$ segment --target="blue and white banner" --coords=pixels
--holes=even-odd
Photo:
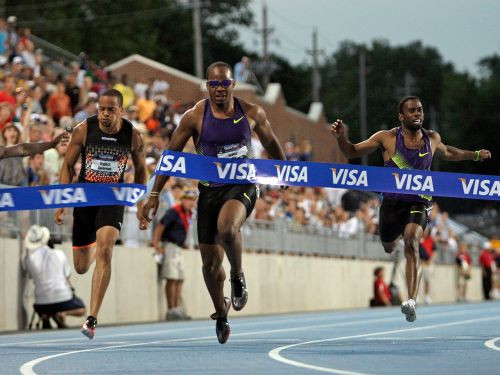
[[[145,193],[145,186],[138,184],[120,184],[81,183],[77,184],[55,185],[31,187],[23,187],[0,189],[0,211],[11,211],[26,210],[47,209],[63,207],[101,206],[102,205],[122,205],[133,206]]]
[[[210,157],[173,151],[165,151],[157,165],[154,175],[158,174],[221,183],[241,184],[252,183],[275,185],[302,186],[340,188],[381,192],[490,200],[500,200],[500,176],[449,173],[379,167],[369,167],[354,165],[308,162],[248,159],[231,159]]]

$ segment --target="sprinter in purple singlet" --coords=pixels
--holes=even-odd
[[[337,138],[339,146],[344,155],[349,158],[356,158],[370,153],[378,149],[382,149],[385,166],[402,169],[409,169],[430,170],[433,156],[444,160],[453,161],[469,160],[480,161],[491,158],[489,150],[468,151],[459,149],[442,143],[440,135],[436,132],[423,129],[424,113],[419,97],[409,96],[402,99],[399,104],[399,116],[400,126],[392,129],[377,132],[368,139],[357,144],[353,144],[346,138],[344,125],[341,119],[333,123],[331,128],[333,135]],[[416,308],[415,303],[418,290],[418,252],[419,244],[428,220],[428,212],[432,204],[432,197],[424,191],[419,195],[384,193],[380,209],[379,232],[383,247],[387,253],[392,253],[401,236],[403,236],[406,261],[406,277],[408,292],[408,300],[402,303],[401,310],[407,321],[412,322],[416,320]]]
[[[231,303],[235,310],[242,310],[248,299],[248,293],[242,269],[242,242],[240,228],[253,210],[258,194],[258,187],[254,184],[224,184],[201,181],[199,185],[198,217],[197,221],[198,239],[203,266],[203,276],[216,311],[212,316],[216,323],[217,340],[222,344],[226,342],[230,333],[227,317]],[[185,113],[168,146],[169,150],[182,151],[189,138],[193,137],[198,154],[222,158],[252,158],[251,137],[252,130],[256,132],[263,146],[273,159],[285,160],[285,154],[272,130],[264,110],[259,106],[233,96],[234,82],[230,65],[222,62],[215,62],[208,67],[206,86],[210,98],[201,101]],[[144,219],[151,221],[150,212],[154,215],[158,207],[158,196],[169,177],[158,175],[142,212]],[[226,277],[222,264],[225,251],[230,263],[231,301],[223,295],[223,284]]]

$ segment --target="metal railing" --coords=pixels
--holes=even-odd
[[[377,260],[389,260],[393,258],[384,252],[378,237],[360,231],[353,236],[346,238],[340,233],[328,228],[322,228],[314,229],[292,225],[284,220],[272,221],[265,221],[249,220],[242,228],[242,233],[244,248],[250,251],[267,253],[350,258]],[[63,225],[55,225],[54,220],[54,210],[0,212],[0,235],[14,237],[24,236],[31,223],[46,226],[56,240],[65,241],[71,241],[72,231],[72,210],[68,208]],[[120,236],[121,242],[127,247],[140,247],[149,246],[151,241],[153,228],[143,231],[139,230],[136,216],[135,207],[126,207],[122,229]],[[438,251],[436,258],[436,263],[451,264],[455,262],[454,252],[449,251]],[[193,225],[189,233],[187,242],[190,248],[197,248],[197,227]],[[473,259],[477,259],[479,248],[474,248],[470,252]]]

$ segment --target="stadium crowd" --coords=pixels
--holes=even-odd
[[[91,61],[84,53],[80,54],[80,61],[75,61],[61,69],[60,64],[47,58],[43,50],[37,49],[30,37],[30,28],[17,28],[15,16],[10,16],[7,20],[0,18],[0,126],[1,142],[5,145],[13,145],[22,142],[48,141],[68,127],[72,127],[88,117],[97,114],[97,100],[100,93],[109,88],[115,88],[123,94],[125,115],[143,135],[146,147],[146,162],[149,175],[153,172],[155,166],[185,110],[194,104],[174,101],[168,94],[169,83],[155,78],[131,83],[127,76],[115,77],[102,66]],[[379,199],[377,194],[335,189],[293,187],[282,191],[275,187],[263,186],[251,218],[260,222],[286,220],[294,230],[311,232],[328,231],[341,238],[353,238],[362,232],[375,236],[378,230],[378,213]],[[26,158],[13,158],[0,160],[0,184],[12,186],[34,186],[58,183],[58,176],[66,151],[66,146],[59,146],[41,154]],[[435,250],[456,252],[461,247],[460,254],[467,245],[461,242],[447,224],[448,216],[435,205],[432,213],[428,231],[422,243],[421,256],[424,261],[432,260]],[[293,139],[284,145],[288,160],[311,161],[314,151],[309,140],[301,140],[299,145]],[[181,198],[183,184],[195,187],[196,181],[178,180],[171,178],[162,196],[162,210],[166,210]],[[490,268],[500,261],[498,252],[490,257],[484,256],[481,261]],[[255,157],[260,158],[268,157],[257,139],[253,144]],[[125,182],[133,182],[133,172],[131,162],[125,176]],[[185,151],[194,153],[195,147],[191,142]],[[467,257],[461,255],[460,262]]]

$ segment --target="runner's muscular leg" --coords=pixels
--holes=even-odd
[[[73,247],[73,260],[75,271],[79,274],[83,274],[87,272],[93,262],[95,258],[95,251],[96,247],[94,243],[87,246],[79,247]]]
[[[246,219],[246,209],[243,203],[235,199],[231,199],[224,203],[218,216],[217,229],[221,243],[231,265],[231,276],[239,276],[242,272],[242,241],[240,229]]]
[[[96,254],[96,264],[93,275],[92,284],[90,310],[90,315],[97,317],[100,308],[110,280],[111,272],[111,261],[113,248],[119,235],[119,230],[112,226],[104,226],[97,230],[96,235],[97,239]]]
[[[420,240],[423,235],[423,228],[418,224],[414,223],[410,223],[406,225],[403,237],[404,239],[404,252],[406,259],[406,276],[408,292],[408,298],[411,299],[416,300],[418,289],[418,282],[419,250],[418,252]]]
[[[398,236],[394,241],[388,242],[382,242],[382,246],[383,246],[386,253],[390,254],[393,252],[397,245],[399,241],[401,236]]]
[[[222,247],[218,245],[202,244],[200,242],[199,246],[202,259],[202,269],[205,283],[209,292],[211,298],[217,314],[221,316],[225,313],[225,308],[223,288],[224,281],[226,277],[225,272],[222,266],[222,263],[224,255],[224,251]]]

